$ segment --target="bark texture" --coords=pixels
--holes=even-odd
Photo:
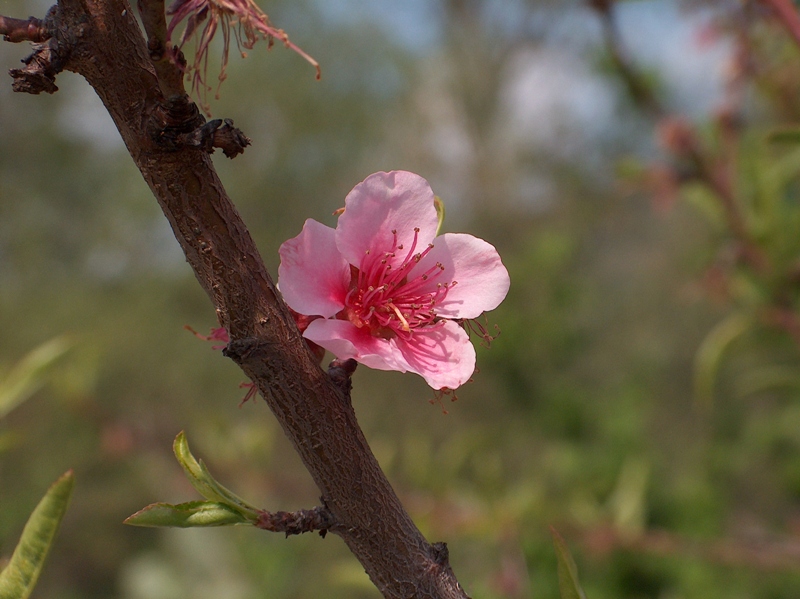
[[[58,58],[58,66],[82,75],[96,91],[116,124],[131,155],[164,212],[198,280],[214,304],[221,325],[227,327],[231,340],[226,352],[256,384],[321,491],[323,504],[333,518],[328,530],[342,538],[386,598],[466,598],[448,563],[446,544],[428,544],[409,517],[375,459],[356,420],[346,387],[323,372],[306,346],[265,267],[249,233],[215,173],[208,153],[201,147],[187,145],[177,149],[168,141],[196,131],[205,121],[185,96],[163,97],[150,54],[129,5],[122,0],[62,0],[47,18],[52,37],[47,49]]]

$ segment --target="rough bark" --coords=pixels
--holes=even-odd
[[[81,74],[97,92],[118,128],[130,154],[164,212],[198,280],[214,304],[221,325],[228,329],[231,340],[225,354],[237,362],[259,389],[321,491],[322,502],[334,519],[329,531],[341,537],[361,563],[376,586],[386,598],[466,598],[449,565],[446,545],[428,543],[409,517],[375,459],[359,427],[346,388],[323,372],[306,346],[265,267],[249,233],[215,173],[206,147],[164,143],[202,128],[203,120],[186,97],[164,98],[147,47],[129,5],[121,0],[62,0],[47,19],[53,38],[47,42],[47,51],[62,68]]]

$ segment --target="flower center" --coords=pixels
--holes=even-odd
[[[393,230],[393,241],[391,250],[380,255],[373,255],[368,249],[359,268],[351,265],[351,278],[350,289],[345,299],[345,307],[336,317],[348,320],[359,328],[367,327],[372,335],[388,339],[398,336],[408,339],[416,328],[441,326],[443,321],[436,316],[436,305],[442,301],[456,282],[438,283],[432,291],[430,281],[442,275],[445,267],[439,262],[428,269],[409,278],[409,273],[434,246],[430,244],[421,252],[416,252],[419,228],[415,228],[413,242],[402,261],[394,264],[397,253],[404,250],[403,244],[398,245],[397,231]]]

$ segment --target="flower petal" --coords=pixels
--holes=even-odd
[[[466,331],[453,321],[446,321],[443,326],[427,329],[416,329],[410,340],[395,339],[398,346],[409,366],[408,370],[422,376],[433,389],[449,388],[454,389],[468,381],[475,369],[476,353]]]
[[[287,304],[295,311],[305,315],[319,315],[327,318],[333,316],[344,307],[344,301],[350,285],[350,266],[338,251],[335,241],[335,230],[311,219],[307,219],[300,235],[283,243],[279,250],[281,261],[279,268],[279,288]]]
[[[367,328],[359,328],[348,321],[333,319],[319,319],[310,323],[304,332],[303,336],[326,349],[342,360],[352,358],[368,367],[381,370],[393,370],[404,372],[409,371],[409,366],[395,344],[385,339],[372,336]]]
[[[394,171],[389,173],[381,172],[369,176],[349,193],[345,201],[345,211],[339,218],[336,233],[336,243],[343,256],[353,265],[360,266],[367,252],[382,257],[384,253],[392,251],[394,244],[393,230],[397,231],[397,244],[403,246],[405,251],[398,251],[395,260],[400,263],[412,247],[415,235],[414,229],[419,228],[415,253],[422,251],[435,237],[438,224],[438,218],[434,203],[434,195],[427,181],[416,174],[404,171]]]
[[[409,279],[423,273],[439,263],[443,264],[444,270],[440,276],[431,276],[428,282],[420,291],[434,292],[439,283],[457,282],[449,290],[444,300],[437,304],[436,314],[446,318],[475,318],[484,312],[494,309],[504,300],[510,285],[510,278],[495,248],[485,241],[468,234],[459,234],[450,233],[437,237],[433,242],[434,248],[421,260],[409,275]]]

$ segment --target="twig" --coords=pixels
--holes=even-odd
[[[762,0],[763,4],[771,8],[786,30],[798,46],[800,46],[800,16],[797,11],[791,0]]]
[[[7,17],[0,15],[0,35],[2,35],[4,41],[15,43],[26,41],[40,43],[50,38],[51,34],[45,26],[44,21],[34,17],[30,17],[26,20]]]
[[[589,0],[589,4],[597,13],[600,19],[604,37],[605,44],[612,62],[632,99],[647,113],[654,118],[661,118],[665,116],[666,112],[651,87],[640,75],[638,69],[634,67],[627,50],[621,40],[613,13],[613,0]]]
[[[261,512],[255,526],[267,531],[285,533],[286,537],[316,531],[324,538],[328,530],[334,526],[335,518],[328,508],[324,506],[319,506],[309,510],[300,510],[293,512],[280,511],[276,512]]]
[[[610,56],[631,97],[642,110],[654,119],[662,123],[668,149],[677,156],[685,158],[693,167],[695,177],[705,183],[715,194],[723,211],[729,229],[740,247],[740,256],[754,271],[764,274],[770,270],[770,264],[765,254],[752,238],[734,195],[729,178],[723,164],[718,164],[709,158],[703,150],[692,126],[681,118],[670,117],[658,98],[633,64],[621,41],[613,12],[614,0],[589,0],[589,4],[599,15],[603,28],[606,46]],[[784,0],[768,0],[776,3]]]
[[[167,30],[164,0],[138,0],[137,5],[147,37],[147,48],[159,82],[160,87],[164,96],[168,101],[171,97],[186,95],[183,79],[185,71],[185,61],[181,64],[176,64],[176,59],[180,62],[183,58],[180,51],[167,48]]]

